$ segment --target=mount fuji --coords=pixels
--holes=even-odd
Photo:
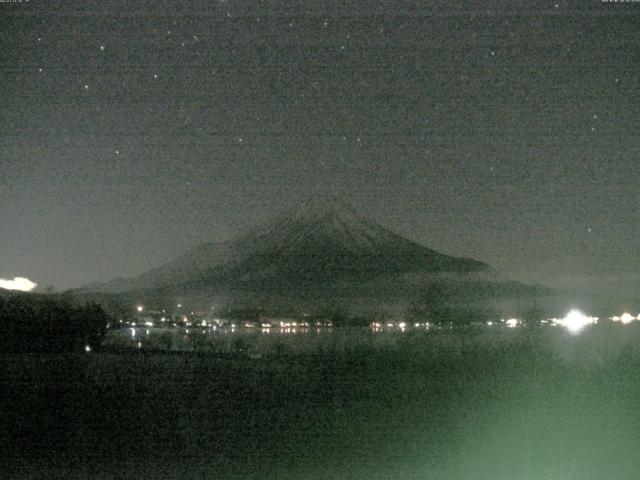
[[[264,305],[312,304],[332,297],[344,302],[395,303],[418,295],[425,283],[445,280],[460,290],[462,285],[483,285],[483,290],[495,292],[498,284],[506,284],[490,266],[477,260],[446,255],[404,238],[359,213],[350,205],[334,197],[310,198],[297,207],[231,241],[204,243],[164,265],[135,277],[88,285],[79,292],[107,293],[156,304],[189,298],[193,304],[213,303]]]

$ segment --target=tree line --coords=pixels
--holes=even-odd
[[[93,303],[82,304],[75,302],[72,298],[50,295],[26,294],[0,295],[0,353],[51,352],[67,352],[82,351],[88,348],[92,350],[98,349],[105,334],[110,318],[100,305]]]

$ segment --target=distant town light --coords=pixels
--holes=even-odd
[[[33,282],[27,278],[23,277],[15,277],[12,280],[0,278],[0,287],[7,290],[30,291],[34,289],[37,285],[37,283]]]
[[[89,345],[85,345],[85,352],[91,352],[91,346]]]
[[[510,328],[514,328],[518,326],[519,322],[519,320],[514,318],[512,318],[505,321],[506,325]]]
[[[138,305],[136,308],[136,309],[138,312],[142,312],[144,309],[145,308],[141,305]]]
[[[630,314],[627,311],[620,316],[620,322],[624,324],[628,324],[635,320],[635,317]]]
[[[597,318],[588,316],[576,309],[572,309],[560,322],[570,333],[576,334],[583,330],[587,326],[597,322]]]

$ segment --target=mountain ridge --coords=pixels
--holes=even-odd
[[[285,277],[294,281],[327,281],[351,278],[366,280],[379,275],[418,272],[443,273],[495,273],[488,264],[472,259],[446,255],[407,239],[380,225],[357,211],[349,204],[337,198],[313,198],[234,239],[221,242],[204,242],[173,260],[138,276],[87,285],[82,290],[114,293],[132,290],[163,288],[189,283],[194,289],[200,283],[216,283],[216,278],[225,280],[228,284],[245,283],[253,278],[263,280],[271,278],[275,283]]]

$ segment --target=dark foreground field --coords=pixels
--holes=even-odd
[[[392,349],[357,346],[347,352],[260,357],[133,353],[91,353],[84,355],[1,355],[0,416],[1,479],[26,478],[116,479],[131,478],[210,479],[226,478],[357,479],[472,479],[476,480],[575,479],[640,479],[640,360],[638,327],[630,325],[622,327],[597,327],[575,338],[555,329],[531,332],[406,334]]]

